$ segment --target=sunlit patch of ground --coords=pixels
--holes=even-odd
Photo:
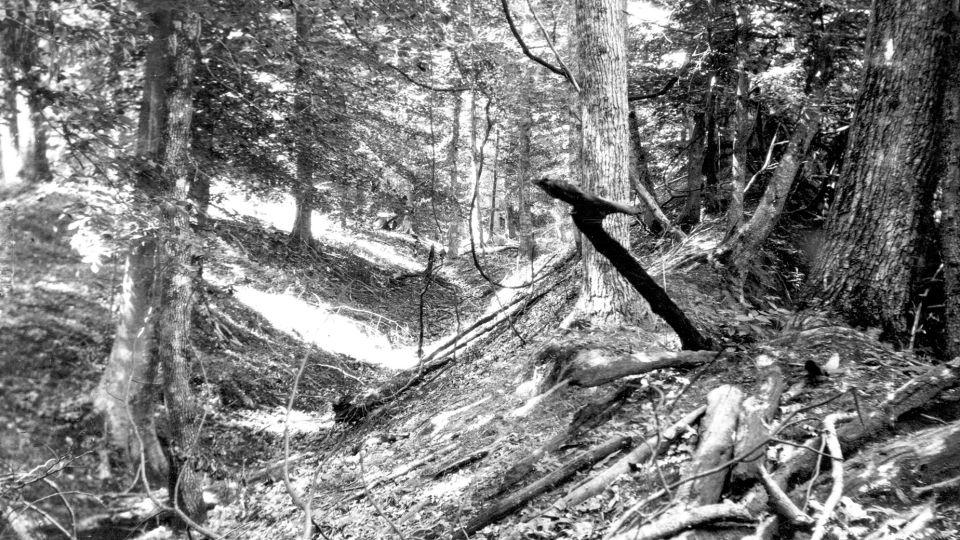
[[[228,413],[223,420],[224,425],[243,428],[255,432],[263,432],[282,437],[286,426],[290,435],[305,434],[315,434],[333,427],[334,423],[333,415],[330,411],[323,413],[309,411],[291,410],[288,418],[286,409],[276,408],[272,410],[241,410]]]
[[[316,299],[311,302],[288,294],[264,292],[247,286],[236,286],[234,295],[242,303],[261,314],[275,328],[331,353],[346,355],[359,361],[392,369],[408,369],[416,365],[417,360],[412,347],[394,347],[387,335],[380,332],[372,326],[340,314],[331,306]]]

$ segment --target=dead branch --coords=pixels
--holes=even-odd
[[[792,525],[799,528],[807,528],[814,524],[814,520],[796,505],[776,482],[772,476],[761,463],[758,467],[758,472],[762,483],[767,492],[770,502],[770,506],[774,513],[785,520]]]
[[[573,207],[571,214],[575,225],[590,241],[594,246],[634,288],[650,304],[651,310],[666,321],[679,336],[683,349],[690,350],[700,350],[711,349],[713,345],[710,340],[702,335],[682,311],[656,281],[652,279],[635,258],[617,241],[604,230],[602,223],[604,216],[614,213],[637,215],[643,211],[634,207],[611,201],[585,193],[577,187],[564,181],[544,178],[536,182],[551,197],[564,201]]]
[[[548,440],[532,452],[524,452],[525,457],[510,467],[503,475],[504,479],[497,493],[502,493],[510,486],[517,483],[529,474],[537,463],[547,454],[553,452],[565,442],[577,436],[584,431],[596,427],[610,419],[635,390],[634,386],[628,386],[623,387],[604,398],[587,404],[577,411],[569,424],[565,429]]]
[[[681,506],[667,512],[654,522],[640,527],[627,530],[609,538],[611,540],[652,540],[669,537],[688,529],[708,523],[722,520],[750,522],[754,519],[745,506],[729,501],[725,501],[721,503],[693,507]]]
[[[345,396],[333,405],[336,422],[356,422],[362,419],[371,411],[391,401],[421,381],[428,375],[442,368],[456,357],[455,353],[461,350],[495,329],[499,325],[505,321],[520,314],[545,296],[551,290],[547,288],[531,297],[523,294],[519,295],[499,309],[481,318],[452,338],[445,341],[436,349],[424,358],[414,375],[405,374],[394,378],[378,388],[361,395]]]
[[[574,506],[600,493],[622,475],[628,473],[633,465],[638,464],[650,458],[658,445],[662,448],[680,436],[687,428],[700,419],[706,410],[706,406],[702,406],[689,413],[661,433],[650,437],[630,452],[619,459],[615,463],[574,488],[564,497],[555,503],[556,507],[565,508]]]
[[[599,386],[627,376],[637,375],[661,369],[674,368],[688,369],[702,365],[716,358],[719,354],[712,351],[668,351],[636,352],[630,355],[611,355],[609,351],[594,349],[587,349],[577,353],[569,364],[567,374],[571,384],[586,387]]]
[[[535,497],[560,484],[579,470],[589,467],[631,443],[631,438],[626,436],[616,436],[588,450],[582,452],[566,463],[535,482],[493,503],[482,509],[467,523],[453,533],[454,538],[466,540],[472,534],[508,515]]]

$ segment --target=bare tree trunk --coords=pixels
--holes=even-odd
[[[151,482],[166,482],[169,472],[167,459],[159,442],[154,419],[155,405],[159,392],[157,381],[157,358],[151,353],[153,346],[153,297],[156,245],[152,236],[140,240],[135,244],[127,258],[119,310],[120,317],[113,346],[95,396],[95,407],[105,418],[105,431],[111,445],[119,450],[132,473],[138,468],[142,455],[148,478]]]
[[[945,282],[946,350],[949,357],[960,357],[960,32],[960,25],[955,20],[951,33],[952,41],[950,51],[945,57],[952,60],[947,62],[947,72],[950,76],[945,86],[944,109],[943,150],[939,153],[945,158],[945,172],[942,185],[940,234],[939,239]]]
[[[296,131],[296,181],[294,192],[296,207],[296,216],[291,232],[291,239],[307,245],[313,241],[312,230],[312,215],[315,202],[316,189],[314,185],[313,130],[311,118],[312,105],[308,86],[307,47],[315,17],[308,6],[301,4],[295,4],[295,23],[297,44],[295,50],[297,66],[295,76],[295,84],[297,93],[294,98],[293,111],[291,122]]]
[[[496,231],[498,213],[497,204],[497,196],[499,165],[500,139],[500,134],[498,129],[495,136],[495,143],[494,156],[492,168],[492,182],[489,217],[489,235],[492,239]]]
[[[598,196],[621,202],[629,200],[628,155],[629,146],[626,53],[626,0],[575,0],[576,77],[581,89],[579,96],[579,114],[581,125],[579,136],[581,186],[587,191]],[[584,282],[577,309],[579,315],[595,323],[615,325],[650,318],[649,306],[613,268],[611,264],[588,243],[584,241],[582,248],[584,263]],[[616,241],[625,246],[630,246],[628,220],[623,216],[608,216],[604,227]]]
[[[749,30],[749,13],[745,7],[741,6],[736,8],[737,26],[737,82],[733,134],[733,150],[731,158],[731,190],[727,210],[727,220],[728,234],[732,234],[741,226],[743,218],[743,200],[746,184],[748,148],[747,143],[752,126],[748,112],[749,98],[749,76],[746,71],[747,45],[745,37]]]
[[[183,9],[156,13],[154,20],[160,25],[170,24],[166,45],[171,64],[166,89],[168,115],[166,121],[162,168],[164,193],[170,200],[161,206],[162,221],[158,271],[160,281],[156,336],[156,354],[163,371],[163,390],[170,432],[169,456],[171,464],[169,491],[172,502],[194,520],[201,522],[205,519],[206,509],[202,496],[202,476],[190,461],[195,457],[199,441],[202,410],[197,402],[189,383],[190,377],[189,346],[195,281],[202,259],[197,246],[186,205],[176,203],[189,200],[190,194],[189,162],[193,108],[193,82],[201,20],[196,13]]]
[[[700,218],[702,202],[704,150],[704,126],[703,115],[696,111],[691,118],[690,134],[687,149],[687,163],[686,172],[687,176],[685,201],[684,206],[677,221],[683,229],[687,230],[700,223]]]
[[[819,128],[821,115],[820,108],[823,97],[822,85],[815,95],[808,98],[808,103],[801,112],[801,117],[773,176],[770,180],[759,203],[750,220],[740,227],[718,247],[715,255],[718,261],[726,265],[732,270],[741,290],[750,264],[754,262],[762,245],[776,226],[800,167]]]
[[[881,327],[887,339],[905,339],[911,324],[920,281],[928,270],[933,225],[932,206],[937,181],[942,168],[937,155],[938,122],[941,116],[946,70],[949,3],[931,0],[908,6],[891,0],[876,0],[867,41],[864,78],[860,90],[838,190],[826,224],[826,241],[811,271],[808,295],[816,295],[820,302],[839,311],[856,325]]]
[[[480,177],[483,166],[482,162],[483,158],[482,151],[478,143],[477,126],[477,91],[473,89],[470,96],[470,139],[469,168],[471,185],[468,202],[471,202],[469,221],[470,233],[476,246],[484,246],[484,233],[481,221],[481,203],[479,195],[480,185]]]
[[[448,152],[447,163],[450,176],[450,191],[454,206],[451,212],[447,234],[447,255],[454,258],[459,257],[459,251],[461,232],[461,216],[459,200],[460,184],[459,180],[458,157],[460,130],[460,115],[462,107],[462,97],[458,91],[454,96],[452,115],[452,127],[451,140]]]
[[[7,112],[10,146],[4,148],[12,162],[4,177],[16,175],[20,180],[30,183],[49,181],[52,177],[47,154],[47,143],[46,124],[43,113],[43,101],[40,96],[40,80],[34,69],[41,61],[37,29],[50,30],[49,3],[43,0],[34,5],[19,0],[6,3],[3,9],[4,20],[0,22],[0,32],[3,44],[0,54],[4,76]]]
[[[529,75],[525,72],[521,77],[520,110],[518,129],[518,161],[516,190],[518,203],[519,225],[519,247],[520,255],[532,262],[536,256],[536,246],[534,241],[532,219],[530,204],[530,191],[529,187],[532,180],[531,161],[531,133],[533,122],[533,105],[530,99],[531,83]]]

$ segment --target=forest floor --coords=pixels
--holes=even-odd
[[[876,332],[849,328],[818,313],[796,312],[780,281],[752,290],[748,303],[738,302],[711,266],[684,266],[719,240],[708,226],[679,243],[646,240],[639,258],[695,323],[724,345],[726,354],[695,369],[655,371],[591,388],[560,384],[547,394],[534,390],[548,346],[602,347],[625,354],[678,349],[676,337],[662,321],[608,331],[559,328],[579,293],[579,264],[562,253],[543,253],[534,285],[517,289],[494,287],[478,274],[469,254],[455,260],[439,259],[430,287],[424,288],[429,246],[408,235],[321,223],[314,247],[291,244],[284,230],[225,204],[210,224],[208,253],[193,340],[199,360],[193,381],[209,412],[199,463],[208,480],[211,509],[208,527],[227,538],[296,538],[303,528],[303,512],[292,503],[283,475],[299,495],[311,494],[317,534],[326,538],[448,538],[501,500],[596,445],[625,434],[641,441],[703,404],[710,390],[729,383],[750,394],[760,382],[753,363],[761,353],[778,359],[787,384],[779,413],[797,419],[779,433],[782,443],[770,446],[772,461],[819,430],[813,421],[835,411],[871,412],[895,389],[928,367],[930,360],[877,341]],[[109,479],[100,474],[101,425],[91,399],[112,342],[116,296],[123,270],[121,258],[98,242],[109,230],[90,235],[71,225],[95,193],[49,187],[0,195],[0,280],[0,503],[26,477],[14,508],[45,537],[110,538],[164,538],[177,536],[128,471],[115,467]],[[687,429],[652,462],[638,465],[605,486],[601,493],[572,508],[554,503],[617,457],[607,458],[552,486],[469,536],[477,538],[602,538],[626,509],[682,476],[698,444],[697,430]],[[861,538],[884,527],[896,535],[925,511],[932,514],[917,531],[958,538],[959,511],[949,492],[938,502],[912,492],[903,477],[919,486],[955,476],[960,464],[948,461],[931,472],[913,467],[893,480],[879,473],[845,493],[829,532],[836,538]],[[502,486],[507,471],[554,435],[563,432],[582,407],[628,389],[629,396],[597,427],[574,434],[541,458],[515,486]],[[884,437],[900,440],[960,418],[960,397],[949,392],[885,429]],[[455,350],[443,364],[426,374],[417,367],[421,320],[426,358],[478,321],[521,298],[523,307]],[[398,379],[412,381],[354,421],[338,422],[332,405]],[[491,278],[519,284],[530,271],[516,264],[514,249],[480,257]],[[836,354],[842,368],[826,380],[807,381],[804,362],[824,363]],[[811,508],[831,492],[829,473],[808,487]],[[715,537],[739,538],[751,533],[756,524],[726,523]],[[305,365],[292,409],[288,410],[294,376]],[[17,538],[10,515],[0,538]],[[654,503],[642,513],[653,520],[659,508]],[[860,445],[860,455],[872,455],[872,447]]]

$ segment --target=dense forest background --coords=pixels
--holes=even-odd
[[[0,538],[752,538],[951,538],[960,535],[960,221],[960,4],[955,0],[536,0],[156,1],[4,0],[0,22]]]

